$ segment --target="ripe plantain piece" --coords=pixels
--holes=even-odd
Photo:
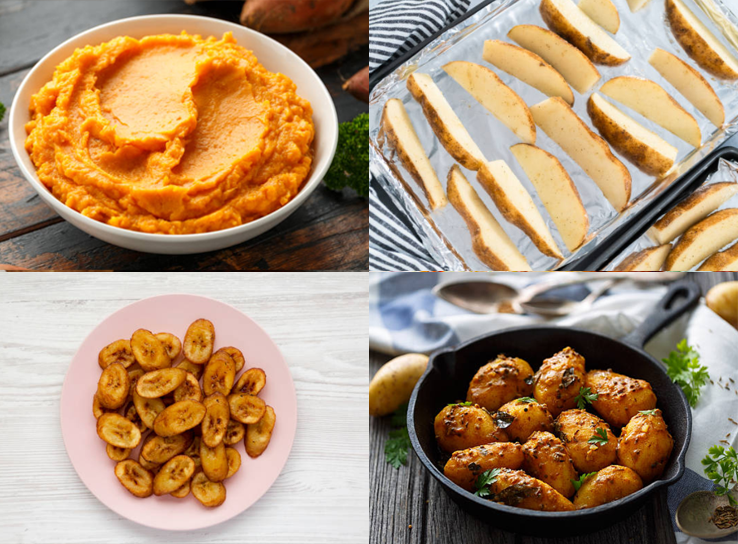
[[[544,403],[554,418],[558,416],[562,411],[576,406],[576,397],[579,393],[580,387],[584,385],[585,371],[585,359],[570,347],[566,348],[544,361],[534,377],[534,397],[538,403]]]
[[[133,394],[135,391],[136,385],[139,378],[144,375],[143,369],[138,368],[133,370],[129,370],[128,372],[130,383],[129,399],[132,399]]]
[[[589,387],[592,393],[597,395],[597,399],[592,401],[592,405],[595,411],[613,427],[624,427],[630,419],[641,411],[655,409],[657,400],[651,386],[647,381],[633,378],[607,370],[592,370],[585,375],[585,387]]]
[[[215,330],[213,324],[209,321],[205,319],[198,319],[189,326],[184,339],[184,354],[187,360],[195,364],[204,364],[208,362],[212,356],[215,337]]]
[[[198,380],[200,379],[203,373],[204,369],[204,365],[196,365],[185,359],[176,367],[186,371],[192,374]]]
[[[121,415],[114,412],[109,412],[101,416],[97,421],[97,433],[99,437],[107,443],[122,448],[134,448],[140,443],[141,437],[141,433],[137,427],[130,421]]]
[[[99,354],[98,361],[100,367],[104,369],[111,364],[116,362],[122,364],[126,369],[135,362],[135,359],[131,347],[130,340],[122,339],[113,342],[102,349]]]
[[[168,356],[173,361],[178,357],[181,352],[182,346],[181,342],[178,337],[170,333],[162,332],[163,333],[158,333],[154,336],[163,343]]]
[[[216,392],[205,399],[203,403],[206,408],[206,413],[202,421],[201,427],[202,431],[201,439],[208,447],[214,448],[224,441],[230,419],[230,410],[228,402],[226,398],[222,393]]]
[[[245,359],[241,351],[234,347],[230,346],[221,348],[216,352],[224,352],[231,356],[235,364],[235,369],[238,373],[243,367],[245,363]]]
[[[193,440],[186,450],[182,453],[193,459],[195,463],[197,468],[201,468],[200,448],[201,440],[200,436],[195,436]]]
[[[697,270],[700,271],[738,271],[738,242],[724,251],[716,253],[707,259]]]
[[[261,368],[250,368],[243,373],[238,380],[232,390],[233,393],[245,393],[253,395],[257,395],[263,388],[266,384],[266,374]]]
[[[240,469],[241,465],[241,457],[237,450],[230,447],[225,448],[228,465],[228,471],[226,476],[226,480],[227,479],[234,475]]]
[[[228,423],[226,433],[223,440],[224,444],[229,445],[235,445],[244,438],[245,434],[245,426],[241,423],[231,418]]]
[[[148,372],[138,379],[136,391],[141,397],[148,398],[161,398],[177,389],[185,380],[187,376],[187,372],[178,368],[166,368]]]
[[[523,461],[522,448],[520,444],[509,442],[497,442],[454,452],[444,467],[444,475],[453,482],[468,491],[473,491],[475,482],[480,475],[487,470],[498,468],[520,469]]]
[[[200,458],[202,468],[208,479],[214,482],[220,482],[226,478],[228,471],[228,462],[225,445],[221,442],[218,446],[211,448],[201,440],[200,445]]]
[[[131,348],[135,358],[143,370],[150,371],[166,368],[171,366],[171,360],[167,352],[165,345],[149,331],[144,329],[139,329],[133,333],[131,340]]]
[[[534,432],[522,446],[523,459],[522,468],[528,474],[548,484],[568,499],[576,493],[572,480],[577,480],[578,475],[571,458],[562,441],[550,432]]]
[[[575,507],[579,509],[594,507],[617,500],[642,489],[643,483],[640,477],[631,469],[617,465],[612,465],[599,470],[596,475],[585,480],[578,491],[573,500]]]
[[[153,484],[153,493],[158,496],[168,494],[181,488],[193,476],[195,469],[195,464],[192,459],[185,455],[179,455],[166,462],[156,475]]]
[[[191,433],[184,433],[169,437],[163,437],[154,435],[145,442],[141,450],[141,455],[149,462],[159,465],[164,463],[172,458],[185,452],[193,442],[193,437]]]
[[[534,372],[528,363],[522,359],[499,354],[495,359],[479,368],[470,382],[467,392],[466,400],[479,405],[491,412],[497,411],[502,405],[516,398],[528,396],[532,393]]]
[[[445,407],[436,415],[434,422],[434,429],[436,441],[441,449],[449,453],[460,450],[495,442],[507,442],[509,438],[506,432],[499,428],[495,420],[489,412],[478,405],[466,406],[454,404]],[[247,426],[247,452],[248,454],[249,430]]]
[[[139,453],[139,457],[138,461],[142,467],[152,472],[152,476],[161,466],[161,464],[151,462],[146,459],[143,455]]]
[[[580,409],[573,409],[562,412],[555,421],[555,433],[565,445],[566,449],[578,472],[583,473],[595,472],[615,462],[617,454],[617,439],[606,422],[595,415]],[[606,439],[602,437],[601,433],[606,435]]]
[[[198,501],[207,507],[216,507],[222,505],[226,498],[226,490],[224,485],[219,482],[211,482],[203,472],[197,472],[192,479],[191,486],[192,493]]]
[[[140,498],[146,498],[153,494],[153,477],[150,471],[146,469],[133,459],[127,459],[116,464],[115,471],[115,475],[123,486],[133,495]]]
[[[517,399],[503,405],[499,408],[499,412],[506,413],[514,418],[512,422],[505,430],[512,440],[516,440],[523,444],[535,431],[545,431],[552,432],[554,425],[553,417],[547,408],[545,404],[541,404],[531,399]]]
[[[728,208],[714,213],[687,230],[674,246],[666,260],[665,270],[672,271],[688,271],[702,261],[733,241],[738,240],[738,208]]]
[[[93,399],[93,404],[92,411],[95,418],[98,419],[105,413],[108,411],[101,405],[96,393]]]
[[[174,401],[177,402],[183,400],[194,400],[200,402],[202,401],[203,397],[202,391],[198,379],[192,374],[186,371],[186,378],[182,384],[174,390]]]
[[[179,488],[169,494],[176,498],[184,498],[189,495],[190,489],[191,479],[188,479],[186,483]]]
[[[124,410],[123,415],[137,427],[142,434],[148,430],[148,428],[143,422],[141,418],[138,413],[136,408],[132,401],[131,401]]]
[[[133,397],[133,402],[139,416],[146,427],[153,429],[155,420],[158,415],[165,410],[165,403],[159,398],[149,399],[142,397],[136,392],[134,390]]]
[[[489,488],[494,497],[495,502],[526,509],[541,511],[571,511],[575,509],[571,502],[548,484],[530,476],[521,470],[514,470],[503,468],[498,475],[495,482],[490,484]]]
[[[235,393],[228,396],[228,402],[230,410],[230,417],[246,425],[258,422],[264,414],[266,409],[265,402],[260,398],[256,396],[243,393]]]
[[[118,461],[122,461],[128,458],[131,451],[131,448],[121,448],[110,444],[106,444],[106,453],[111,460]]]
[[[631,254],[627,257],[615,267],[614,271],[660,271],[671,249],[671,244],[668,243],[660,246],[650,247]]]
[[[176,402],[167,408],[156,417],[153,428],[157,435],[162,436],[173,436],[184,432],[200,424],[205,414],[206,409],[202,404],[196,401],[188,400]]]
[[[661,410],[656,409],[646,413],[641,412],[635,415],[622,430],[618,443],[618,463],[635,471],[645,483],[649,483],[659,477],[663,473],[672,451],[674,442],[663,419]]]
[[[226,352],[221,351],[215,353],[205,367],[203,375],[203,391],[206,397],[218,392],[226,396],[231,392],[235,379],[235,363],[232,357]]]
[[[276,415],[272,406],[266,406],[265,412],[262,418],[257,423],[246,425],[245,445],[246,453],[253,458],[259,457],[268,447],[276,421]]]
[[[96,395],[101,406],[111,410],[115,410],[123,406],[128,398],[130,391],[130,379],[128,373],[125,368],[121,363],[113,363],[104,369],[98,382],[98,386]]]

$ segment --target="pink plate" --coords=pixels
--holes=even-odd
[[[295,437],[297,417],[296,395],[290,371],[279,350],[264,330],[251,319],[230,305],[200,296],[177,294],[148,298],[124,307],[108,317],[93,330],[83,342],[73,359],[63,384],[61,402],[61,420],[64,443],[72,464],[85,485],[101,502],[120,515],[145,526],[169,530],[192,530],[211,526],[236,516],[254,504],[272,485],[287,461]],[[182,340],[189,324],[199,318],[209,319],[214,324],[216,333],[215,348],[234,346],[242,351],[246,362],[243,368],[260,367],[267,373],[267,383],[259,396],[275,410],[277,419],[269,447],[259,458],[253,460],[245,452],[242,440],[235,446],[241,455],[242,465],[236,474],[224,482],[227,492],[226,501],[219,507],[210,509],[201,505],[191,494],[183,499],[166,496],[141,499],[133,496],[120,484],[114,473],[115,462],[107,458],[104,442],[97,436],[92,404],[101,370],[97,361],[99,351],[110,342],[122,338],[129,338],[136,329],[145,328],[155,333],[168,332],[175,334]],[[138,460],[138,449],[131,455]]]

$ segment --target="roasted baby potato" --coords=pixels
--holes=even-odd
[[[237,443],[244,438],[245,434],[245,426],[237,420],[230,419],[228,423],[226,433],[224,437],[223,442],[227,445],[233,445]]]
[[[192,374],[199,380],[201,377],[204,369],[204,365],[198,365],[194,364],[187,360],[184,360],[176,367],[186,371]]]
[[[202,431],[201,440],[208,446],[213,448],[219,445],[224,439],[230,419],[230,411],[227,399],[220,393],[215,393],[205,399],[203,403],[206,408],[206,413],[202,421],[201,427]]]
[[[233,393],[245,393],[253,395],[257,395],[262,390],[266,383],[266,374],[261,368],[252,368],[245,371],[239,378],[232,390]]]
[[[629,468],[617,465],[612,465],[599,470],[597,474],[585,480],[573,499],[574,506],[579,509],[595,507],[624,497],[641,489],[643,484],[639,475]]]
[[[503,468],[497,476],[495,482],[490,484],[489,488],[492,494],[491,500],[510,506],[514,506],[527,509],[543,511],[570,511],[575,509],[573,504],[556,490],[544,482],[528,475],[521,470],[514,470]]]
[[[209,321],[205,319],[198,319],[190,325],[185,335],[183,348],[186,359],[193,363],[202,365],[207,363],[212,356],[215,337],[215,330],[213,324]]]
[[[109,412],[102,415],[97,421],[97,433],[99,437],[107,443],[120,448],[135,448],[139,443],[141,439],[141,433],[137,427],[130,421],[121,415],[114,412]]]
[[[592,370],[585,375],[585,386],[590,388],[592,393],[597,394],[598,398],[592,401],[593,407],[601,417],[614,427],[624,427],[630,419],[640,411],[655,409],[657,400],[650,384],[644,380],[635,379],[607,370]]]
[[[144,329],[139,329],[133,333],[130,341],[133,354],[136,360],[144,371],[148,372],[154,370],[166,368],[171,366],[171,359],[167,353],[165,345],[149,331]]]
[[[228,396],[228,402],[230,410],[230,417],[246,425],[256,423],[261,419],[265,412],[266,408],[265,402],[260,398],[256,396],[243,393],[235,393]]]
[[[179,455],[167,461],[155,476],[153,484],[153,491],[155,495],[159,496],[171,493],[179,489],[189,481],[195,470],[195,464],[191,458],[185,455]]]
[[[241,457],[237,450],[230,447],[225,448],[228,466],[228,471],[225,479],[232,477],[240,468],[241,464]]]
[[[208,479],[214,482],[219,482],[225,479],[228,473],[228,462],[225,445],[221,442],[218,446],[211,448],[201,440],[200,445],[200,456],[201,466]]]
[[[156,434],[160,436],[173,436],[184,432],[200,424],[205,414],[206,410],[202,403],[190,400],[184,400],[173,404],[160,413],[155,419],[153,428]]]
[[[203,375],[203,392],[208,396],[218,392],[226,396],[230,393],[234,383],[235,377],[235,363],[232,357],[227,353],[223,351],[219,351],[214,354],[206,366]]]
[[[507,433],[499,428],[489,412],[477,405],[469,406],[455,404],[444,407],[435,418],[434,423],[435,436],[440,448],[448,453],[494,442],[505,442],[509,439]]]
[[[122,461],[128,458],[131,451],[131,448],[121,448],[110,444],[106,444],[106,452],[108,456],[111,460],[118,461]]]
[[[171,492],[170,495],[176,498],[184,498],[189,495],[190,491],[190,485],[191,481],[189,478],[186,483],[182,486],[176,490]]]
[[[238,373],[243,367],[245,363],[245,359],[241,351],[234,347],[230,346],[221,348],[217,351],[224,352],[231,356],[235,364],[235,369]]]
[[[637,473],[646,484],[658,478],[663,472],[671,454],[674,442],[672,437],[662,416],[661,410],[657,409],[636,414],[622,430],[618,441],[617,454],[618,464],[631,469]]]
[[[115,475],[123,486],[131,493],[137,497],[144,498],[153,494],[153,477],[150,471],[146,469],[133,459],[128,459],[117,463],[115,470]]]
[[[181,352],[182,346],[181,341],[174,335],[170,333],[162,332],[164,333],[157,333],[155,336],[164,346],[168,356],[173,361],[178,357]]]
[[[185,380],[187,376],[187,372],[178,368],[167,368],[151,371],[146,373],[137,380],[136,391],[141,397],[148,398],[161,398],[177,389]]]
[[[555,419],[561,412],[575,407],[580,388],[584,384],[585,374],[585,359],[570,347],[566,348],[544,361],[535,376],[534,389],[533,395],[538,402],[546,406]]]
[[[113,410],[117,409],[123,406],[128,398],[130,391],[130,379],[128,373],[125,368],[121,363],[116,362],[109,365],[104,369],[98,382],[98,386],[96,395],[102,407]]]
[[[98,359],[99,366],[104,369],[116,362],[121,364],[126,368],[130,367],[135,361],[135,360],[131,347],[130,340],[122,339],[113,342],[102,349],[99,354]]]
[[[553,432],[554,419],[544,404],[540,404],[533,399],[528,397],[511,401],[500,407],[499,411],[508,414],[514,418],[511,424],[504,429],[511,439],[524,443],[533,432],[538,431],[544,431]]]
[[[160,399],[156,398],[149,399],[142,397],[136,392],[134,390],[133,397],[133,402],[137,412],[145,426],[150,429],[154,429],[154,422],[156,418],[165,408],[164,402]]]
[[[203,472],[197,472],[192,479],[191,486],[192,493],[205,507],[216,507],[221,505],[226,499],[226,490],[224,485],[219,482],[211,482]]]
[[[509,442],[497,442],[454,452],[444,467],[445,476],[461,487],[471,492],[474,488],[474,484],[480,474],[488,470],[499,468],[506,468],[517,470],[522,466],[523,458],[522,448],[520,444]]]
[[[259,457],[268,447],[276,421],[276,414],[271,406],[266,406],[263,417],[256,423],[247,425],[245,435],[245,448],[248,455],[253,458]]]
[[[565,497],[572,497],[576,491],[571,480],[576,480],[578,475],[573,463],[562,441],[549,432],[533,432],[522,447],[523,458],[522,469],[528,474],[548,484]]]
[[[174,390],[173,398],[176,403],[182,400],[193,400],[201,402],[203,398],[203,395],[197,378],[192,374],[186,371],[186,377],[182,384]]]
[[[510,357],[500,354],[496,359],[481,367],[470,382],[466,400],[476,404],[490,411],[496,411],[504,404],[514,399],[531,395],[533,390],[533,382],[534,372],[528,363],[522,359]]]
[[[146,441],[142,447],[141,454],[147,461],[159,465],[164,463],[176,456],[185,452],[193,441],[193,436],[189,433],[184,433],[169,437],[153,436]]]
[[[564,444],[577,471],[581,473],[595,472],[615,462],[617,455],[617,439],[606,422],[595,415],[579,409],[563,411],[556,420],[554,425],[555,433]]]

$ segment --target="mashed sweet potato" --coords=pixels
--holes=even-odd
[[[123,228],[152,233],[182,234],[220,230],[250,222],[282,207],[296,195],[310,171],[314,132],[311,104],[296,94],[296,87],[287,76],[267,71],[247,49],[238,45],[229,32],[220,40],[183,34],[179,35],[156,35],[138,40],[123,36],[102,44],[79,49],[57,67],[52,80],[31,98],[26,147],[41,180],[61,202],[93,219]]]

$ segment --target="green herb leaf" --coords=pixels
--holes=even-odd
[[[658,409],[653,409],[651,410],[643,410],[638,412],[641,414],[643,414],[652,416],[656,414],[656,410]]]
[[[6,108],[3,103],[0,102],[0,121],[2,121],[4,117],[6,110]]]
[[[704,466],[704,472],[709,479],[713,481],[715,488],[714,492],[718,496],[727,496],[730,504],[734,506],[738,506],[738,501],[729,493],[738,480],[738,455],[733,447],[725,448],[716,445],[708,449],[708,454],[701,462]]]
[[[466,402],[452,403],[450,403],[446,406],[471,406],[472,404],[471,400]]]
[[[570,480],[575,488],[575,492],[579,490],[581,486],[588,478],[597,474],[596,472],[592,472],[590,473],[585,473],[580,475],[579,479],[576,480],[572,479]]]
[[[408,450],[410,446],[410,441],[407,428],[404,428],[391,430],[389,434],[389,438],[385,444],[384,452],[386,461],[397,470],[401,465],[406,465]]]
[[[588,440],[588,443],[600,445],[608,444],[608,438],[607,431],[602,428],[597,428],[594,435]]]
[[[353,188],[359,196],[368,197],[369,187],[369,158],[368,154],[369,120],[367,113],[362,113],[352,120],[338,124],[339,131],[337,149],[332,163],[323,180],[328,189],[335,191],[342,191],[344,187]]]
[[[407,413],[408,405],[404,404],[391,414],[391,425],[394,427],[405,427],[407,422]]]
[[[519,403],[537,403],[536,399],[529,397],[520,397],[522,398],[518,398],[517,401]]]
[[[475,495],[481,497],[486,497],[492,494],[489,488],[491,484],[495,483],[500,472],[499,468],[487,470],[478,477],[475,483]]]
[[[699,364],[699,353],[683,339],[677,346],[677,351],[672,351],[667,358],[663,360],[667,367],[666,371],[669,378],[680,386],[688,400],[690,406],[695,407],[699,398],[701,392],[701,388],[706,385],[710,378],[708,370],[705,366]]]
[[[577,407],[580,409],[585,409],[586,404],[592,404],[592,402],[598,400],[598,393],[592,393],[590,387],[580,387],[579,393],[575,399],[577,403]]]

